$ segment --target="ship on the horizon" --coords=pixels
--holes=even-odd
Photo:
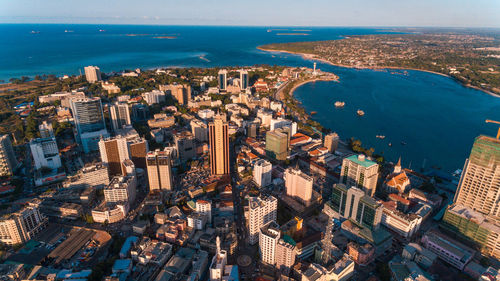
[[[376,135],[376,138],[383,139],[385,139],[385,135]]]
[[[341,101],[337,101],[334,103],[335,107],[340,108],[338,107],[343,107],[345,106],[345,102]]]
[[[357,111],[358,116],[364,116],[365,114],[365,112],[363,110],[359,109]]]

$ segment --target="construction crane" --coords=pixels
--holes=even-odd
[[[500,125],[500,121],[496,121],[487,119],[486,122],[487,123],[492,123]],[[496,138],[496,139],[500,139],[500,128],[499,126],[498,132]]]

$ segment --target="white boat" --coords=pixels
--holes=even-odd
[[[385,139],[385,136],[383,135],[376,135],[376,138],[383,139]]]
[[[335,107],[344,107],[345,106],[345,102],[341,101],[337,101],[334,103]]]
[[[359,116],[364,116],[365,114],[365,112],[363,110],[359,109],[358,108],[357,113]]]

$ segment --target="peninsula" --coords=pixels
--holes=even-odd
[[[466,86],[473,87],[492,94],[500,95],[500,39],[498,35],[483,33],[423,33],[351,36],[338,40],[307,42],[279,43],[260,46],[259,49],[266,51],[278,51],[303,55],[306,59],[317,59],[335,65],[347,67],[380,69],[385,68],[411,69],[431,72],[451,76]]]

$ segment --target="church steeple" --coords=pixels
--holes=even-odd
[[[397,163],[394,167],[394,169],[393,173],[401,173],[402,168],[401,165],[401,158],[400,156]]]

